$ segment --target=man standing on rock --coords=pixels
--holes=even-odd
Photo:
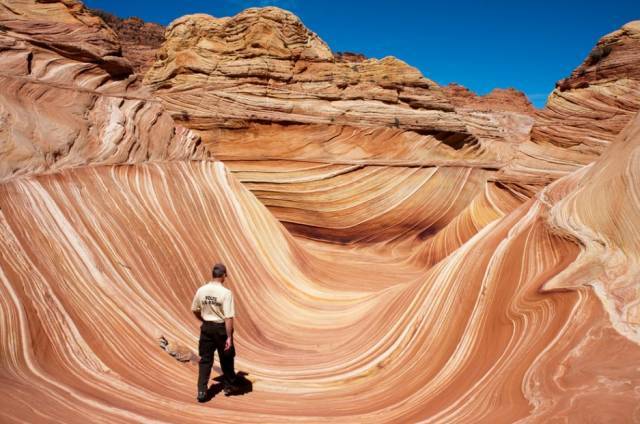
[[[200,355],[197,401],[204,402],[207,398],[208,383],[213,363],[214,353],[217,349],[223,376],[224,394],[228,394],[233,390],[236,378],[234,367],[235,350],[233,343],[233,332],[234,304],[232,292],[223,286],[227,273],[224,264],[218,263],[213,268],[212,274],[213,280],[208,282],[197,290],[192,303],[192,310],[195,316],[202,322],[199,343],[199,357]]]

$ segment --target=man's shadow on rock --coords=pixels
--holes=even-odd
[[[253,391],[253,383],[245,377],[249,374],[245,372],[238,372],[236,375],[236,380],[234,384],[226,394],[225,392],[225,396],[235,396],[244,395]],[[216,381],[216,383],[210,386],[207,391],[207,396],[205,401],[209,401],[224,390],[223,376],[219,376],[212,379]]]

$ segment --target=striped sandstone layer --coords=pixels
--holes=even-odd
[[[490,191],[520,202],[530,190],[525,180],[520,187],[495,186],[494,173],[514,159],[519,145],[528,139],[533,120],[530,110],[489,110],[468,106],[456,108],[445,90],[396,58],[344,60],[342,55],[334,55],[326,44],[293,14],[277,8],[249,9],[231,18],[216,18],[202,14],[183,17],[170,24],[157,60],[144,79],[179,123],[195,131],[218,160],[223,160],[292,232],[309,238],[350,243],[364,239],[379,241],[422,236],[446,225],[480,193]],[[426,203],[421,199],[436,186],[452,194]],[[390,208],[385,199],[392,192],[398,208]]]
[[[524,93],[513,88],[503,89],[494,89],[486,95],[480,96],[475,94],[465,87],[455,83],[451,83],[443,87],[443,89],[455,107],[464,108],[469,108],[478,110],[493,111],[508,111],[533,114],[535,109]]]
[[[203,148],[197,135],[175,124],[171,117],[140,83],[128,61],[122,57],[117,37],[100,19],[90,14],[80,3],[72,1],[38,3],[27,0],[8,0],[0,3],[0,120],[0,182],[15,176],[49,172],[76,166],[135,163],[179,159],[202,159],[211,155]]]
[[[111,138],[112,131],[99,131],[83,140],[112,148],[128,142],[132,153],[96,155],[93,149],[72,150],[45,164],[37,157],[44,139],[36,131],[19,139],[29,153],[21,162],[10,158],[0,188],[0,414],[3,422],[321,422],[547,422],[551,420],[632,422],[640,420],[637,320],[638,239],[640,124],[637,117],[595,163],[562,177],[530,197],[495,179],[495,169],[484,165],[482,153],[463,152],[421,139],[402,128],[341,126],[304,129],[305,125],[261,124],[271,145],[252,144],[253,123],[233,134],[236,140],[280,152],[288,134],[308,137],[310,154],[332,158],[332,162],[277,159],[216,161],[191,132],[174,125],[161,126],[171,134],[185,131],[183,141],[146,139],[147,130],[168,115],[163,106],[145,93],[132,108],[110,106],[126,124],[125,136]],[[190,297],[218,259],[228,264],[229,285],[237,297],[237,366],[253,383],[252,393],[195,404],[197,326],[189,311]],[[63,121],[79,135],[104,127],[102,110],[73,102],[57,103],[33,89],[22,92],[21,101],[39,111],[33,122]],[[75,76],[77,92],[88,84],[77,66],[117,87],[115,105],[128,104],[121,84],[143,91],[132,78],[111,75],[92,59],[64,56],[46,43],[19,45],[27,53],[57,55],[48,65],[59,78]],[[20,33],[34,39],[53,22],[70,21],[78,34],[95,34],[93,20],[76,23],[84,10],[76,2],[1,2],[13,15],[42,19]],[[276,218],[297,208],[321,215],[321,237],[296,237]],[[252,183],[267,193],[272,186],[283,209],[276,213]],[[469,118],[490,120],[492,111],[466,117],[454,110],[469,132]],[[12,114],[18,101],[2,93],[0,105]],[[143,119],[145,107],[157,108],[157,121]],[[2,141],[2,148],[22,134],[12,129]],[[281,199],[279,183],[294,188],[289,198]],[[50,87],[40,74],[30,83]],[[107,94],[90,90],[97,104]],[[16,39],[17,26],[1,36]],[[50,131],[49,143],[60,139],[62,134]],[[425,165],[439,153],[441,164]],[[336,144],[319,142],[330,133]],[[218,154],[212,137],[206,145]],[[134,152],[160,152],[156,156]]]
[[[631,21],[620,29],[602,37],[580,66],[567,78],[558,82],[556,87],[550,95],[545,108],[537,112],[531,134],[531,142],[523,144],[514,161],[501,172],[500,178],[505,181],[519,181],[525,176],[545,184],[556,178],[574,171],[594,161],[616,138],[619,133],[640,110],[640,21]]]
[[[272,134],[260,135],[274,125],[279,125],[277,132],[294,131],[288,142],[269,146],[270,157],[323,160],[337,160],[336,152],[321,152],[330,139],[315,140],[311,143],[296,136],[295,132],[301,129],[309,133],[329,127],[354,129],[353,142],[364,144],[366,151],[360,154],[354,149],[347,149],[349,154],[344,160],[362,161],[391,158],[402,161],[415,160],[421,164],[429,164],[433,155],[449,160],[462,159],[484,165],[501,163],[513,154],[511,143],[526,138],[532,123],[526,110],[523,117],[516,113],[458,113],[445,92],[434,82],[426,78],[416,69],[393,57],[347,61],[333,54],[326,44],[294,15],[280,8],[248,9],[231,18],[216,18],[203,14],[185,16],[171,23],[167,29],[165,42],[158,53],[158,60],[146,74],[145,81],[179,122],[198,132],[214,152],[237,157],[249,153],[226,150],[248,131],[252,145],[243,149],[250,152],[273,139]],[[382,144],[382,139],[372,144],[368,132],[381,128],[395,128],[397,133],[410,132],[409,147],[416,144],[429,145],[428,152],[417,149],[414,156],[396,154],[394,149],[378,147],[379,154],[373,159],[367,147]]]
[[[550,95],[547,106],[541,111],[533,128],[532,137],[534,142],[542,144],[546,143],[580,151],[593,157],[600,154],[640,109],[640,21],[632,21],[616,31],[601,38],[582,64],[567,78],[558,82],[556,89]]]

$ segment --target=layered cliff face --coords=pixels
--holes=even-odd
[[[467,108],[486,111],[507,111],[533,114],[535,109],[525,94],[513,88],[503,89],[495,89],[483,96],[478,96],[465,87],[455,83],[451,83],[443,87],[443,90],[454,106],[461,108]]]
[[[206,15],[192,15],[174,21],[167,29],[167,40],[144,80],[178,121],[199,134],[215,156],[225,162],[292,232],[314,239],[353,242],[372,232],[379,235],[368,239],[382,240],[424,234],[436,222],[443,226],[471,202],[497,170],[512,160],[520,143],[527,139],[533,120],[529,109],[519,111],[466,107],[456,108],[447,92],[408,65],[392,57],[376,60],[354,55],[334,55],[327,45],[291,14],[278,8],[249,9],[231,18],[216,18]],[[443,183],[457,194],[453,205],[421,205],[417,211],[413,193],[424,193]],[[507,197],[520,198],[527,181],[516,187],[501,187]],[[349,205],[351,197],[363,199],[356,205]],[[394,192],[393,208],[385,201]],[[413,218],[401,216],[410,209]],[[425,215],[425,207],[436,212]]]
[[[183,109],[187,119],[200,129],[246,127],[252,123],[268,122],[294,124],[355,124],[365,127],[392,125],[426,131],[464,132],[464,124],[451,112],[453,108],[437,88],[436,84],[425,78],[415,69],[394,58],[356,62],[336,61],[330,49],[318,36],[311,32],[292,14],[276,8],[247,9],[233,18],[218,19],[207,15],[192,15],[174,21],[167,29],[167,41],[158,54],[160,59],[147,73],[146,82],[156,88],[156,92],[177,115]],[[397,123],[389,114],[379,113],[384,110],[396,112]]]
[[[624,127],[640,109],[640,21],[634,21],[625,25],[619,30],[605,36],[600,40],[581,65],[567,78],[558,82],[556,89],[551,93],[546,106],[538,115],[532,131],[532,139],[535,144],[557,146],[567,150],[579,152],[582,156],[581,165],[587,164],[602,153]]]
[[[156,53],[164,41],[164,34],[165,28],[161,25],[150,22],[145,22],[141,19],[137,17],[131,17],[123,19],[101,10],[90,10],[90,12],[102,18],[105,23],[117,34],[122,48],[122,54],[126,59],[130,61],[136,73],[144,75],[148,69],[156,61]]]
[[[158,53],[159,59],[146,75],[145,82],[151,86],[178,120],[203,134],[214,149],[239,130],[248,130],[261,124],[291,126],[309,125],[353,127],[361,131],[383,127],[412,132],[423,137],[425,142],[441,145],[442,154],[456,155],[450,150],[478,150],[487,133],[503,141],[508,137],[501,133],[508,131],[489,118],[466,118],[457,112],[447,95],[437,84],[421,75],[416,69],[392,57],[377,60],[351,55],[334,55],[324,42],[302,25],[299,19],[288,12],[275,8],[247,9],[233,18],[216,18],[206,15],[190,15],[175,21],[167,28],[167,41]],[[487,153],[475,152],[482,160],[489,161],[500,157],[501,149],[487,142]],[[283,146],[272,155],[284,154],[299,146]],[[307,153],[297,154],[298,158],[320,156]],[[292,139],[291,144],[305,144]],[[529,132],[518,128],[513,131]]]
[[[1,1],[0,5],[3,90],[0,94],[2,117],[0,206],[0,410],[5,421],[97,422],[347,422],[547,422],[551,420],[632,422],[640,420],[638,311],[640,118],[633,118],[594,162],[573,172],[570,152],[531,169],[521,156],[538,144],[527,137],[533,120],[529,111],[496,110],[457,101],[408,66],[391,59],[380,61],[332,55],[325,44],[290,14],[274,8],[252,9],[232,18],[186,17],[171,24],[161,58],[145,77],[151,88],[140,85],[113,32],[76,2]],[[217,260],[228,264],[230,287],[237,296],[236,365],[253,383],[252,393],[195,404],[198,327],[188,311],[192,296]],[[325,97],[338,86],[331,77],[354,77],[362,98]],[[393,102],[374,99],[388,70],[398,96]],[[301,72],[277,79],[290,64],[325,69],[301,83]],[[406,93],[422,93],[419,106],[409,104]],[[554,144],[555,152],[577,150]],[[343,122],[325,121],[334,112]]]
[[[52,171],[76,166],[135,163],[173,159],[200,159],[210,156],[196,135],[185,128],[176,126],[170,116],[139,82],[129,62],[121,56],[121,49],[116,36],[100,19],[92,15],[79,3],[70,1],[39,3],[16,1],[3,1],[0,17],[0,83],[3,88],[0,92],[0,146],[0,181],[16,176]]]

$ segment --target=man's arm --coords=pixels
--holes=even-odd
[[[227,339],[225,343],[225,350],[229,350],[233,344],[233,333],[234,329],[233,324],[233,318],[225,318],[225,326],[227,335]]]
[[[233,296],[231,292],[229,292],[228,296],[224,299],[223,306],[224,317],[226,333],[227,333],[227,339],[225,345],[225,350],[229,350],[233,345],[233,339],[234,325],[233,319],[235,315]]]
[[[201,307],[199,298],[197,290],[196,293],[193,299],[191,309],[197,319],[201,321],[204,321],[201,315]]]

